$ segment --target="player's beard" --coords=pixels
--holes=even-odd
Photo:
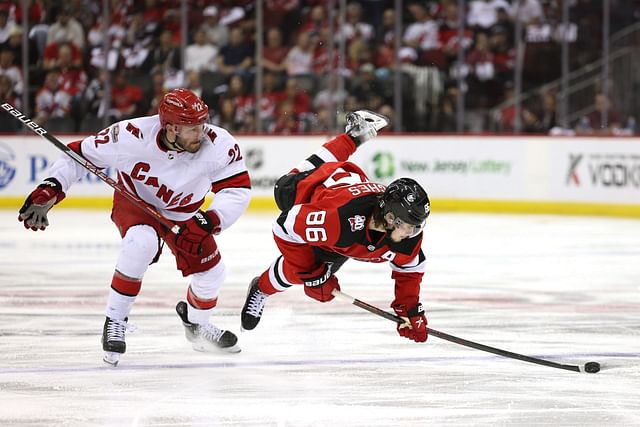
[[[200,148],[201,142],[189,144],[184,142],[180,136],[176,135],[175,141],[172,143],[168,142],[170,146],[180,152],[185,151],[191,153],[196,153]]]

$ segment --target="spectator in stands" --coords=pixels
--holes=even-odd
[[[538,118],[533,111],[532,105],[522,103],[520,106],[520,113],[519,128],[520,132],[527,132],[531,133],[536,132],[536,127],[538,124]],[[499,112],[498,123],[498,130],[505,132],[511,132],[516,131],[516,108],[513,103],[509,103],[506,107],[502,108]],[[515,94],[513,84],[507,83],[505,86],[505,101],[513,101]]]
[[[5,43],[8,39],[10,35],[12,28],[16,25],[14,21],[9,21],[9,13],[7,9],[1,7],[0,12],[0,44]]]
[[[218,47],[224,46],[228,43],[229,35],[229,30],[227,26],[220,23],[219,16],[219,12],[216,6],[211,5],[205,8],[202,13],[205,21],[202,23],[201,28],[206,33],[208,42]]]
[[[60,118],[61,119],[70,117],[71,105],[71,95],[62,89],[60,85],[60,73],[56,70],[50,70],[46,75],[43,86],[38,91],[35,100],[35,116],[34,121],[42,126],[46,126],[47,122],[52,119]]]
[[[255,115],[255,94],[248,90],[246,86],[245,81],[240,75],[232,75],[229,81],[229,89],[225,96],[234,100],[237,121],[243,125],[247,117]]]
[[[208,42],[206,34],[204,30],[200,28],[194,32],[194,42],[187,47],[185,53],[185,67],[186,71],[215,71],[217,68],[216,59],[218,55],[218,47],[209,42]]]
[[[22,72],[18,66],[14,65],[13,60],[14,58],[13,51],[12,51],[4,47],[0,49],[0,75],[8,77],[12,83],[13,87],[13,91],[18,95],[22,95],[24,88],[24,84]]]
[[[433,61],[436,66],[443,70],[447,70],[451,74],[450,67],[457,62],[458,53],[460,49],[467,50],[472,46],[474,39],[473,31],[466,26],[463,30],[463,35],[461,40],[459,33],[459,10],[457,2],[448,2],[445,6],[442,15],[443,17],[439,31],[439,37],[442,47],[442,51],[444,58],[439,60],[442,62]]]
[[[373,96],[380,95],[385,92],[384,88],[380,81],[376,78],[375,71],[375,67],[370,63],[364,63],[359,69],[351,81],[351,85],[350,92],[361,102],[365,103]]]
[[[535,116],[535,120],[526,130],[527,132],[548,134],[553,129],[557,127],[556,116],[557,113],[556,108],[556,96],[551,92],[548,91],[540,94],[537,100],[537,105],[532,110],[532,112]]]
[[[23,44],[23,31],[22,27],[17,25],[12,27],[11,31],[10,31],[8,40],[4,43],[0,44],[0,48],[9,50],[13,52],[13,64],[19,67],[22,67]],[[28,66],[31,68],[36,66],[41,60],[37,45],[33,39],[28,38]]]
[[[313,6],[310,12],[306,21],[300,26],[299,32],[309,33],[309,37],[318,37],[323,29],[328,29],[329,23],[326,14],[326,6],[322,3]]]
[[[275,122],[277,106],[286,96],[285,92],[281,89],[280,80],[276,74],[272,72],[265,72],[263,76],[263,89],[262,98],[259,103],[260,114],[260,118],[262,122],[263,128],[268,129],[271,124]]]
[[[282,106],[282,102],[286,101],[290,102],[293,113],[301,120],[308,120],[312,110],[311,105],[311,99],[308,93],[300,88],[297,78],[289,78],[285,85],[284,96],[280,103]],[[278,110],[278,114],[282,113]]]
[[[111,102],[112,108],[109,114],[116,120],[124,120],[139,115],[141,106],[143,101],[143,92],[141,88],[128,82],[125,70],[118,70],[115,75],[111,92]]]
[[[281,30],[275,26],[267,30],[266,37],[266,45],[263,49],[263,66],[266,71],[270,71],[279,74],[284,74],[286,67],[285,61],[290,48],[283,45],[283,36]]]
[[[306,130],[305,127],[304,121],[300,120],[294,110],[294,106],[292,102],[286,99],[285,101],[281,102],[278,109],[279,113],[276,121],[269,130],[272,133],[282,135],[286,135],[302,133]]]
[[[198,96],[199,98],[204,99],[204,90],[201,83],[201,76],[200,72],[193,70],[187,72],[186,79],[184,87],[190,90]]]
[[[507,82],[512,82],[514,77],[515,57],[515,47],[509,43],[510,36],[508,33],[506,28],[501,25],[492,26],[490,39],[491,49],[493,53],[494,57],[495,76],[502,87]]]
[[[72,51],[69,44],[65,44],[60,46],[58,53],[57,68],[60,72],[60,84],[62,89],[63,89],[73,97],[82,92],[86,88],[88,78],[83,68],[74,64],[72,56]]]
[[[290,76],[308,75],[312,74],[312,69],[314,49],[310,34],[307,32],[300,32],[298,35],[296,44],[289,51],[285,61],[287,75]]]
[[[45,71],[54,68],[59,67],[59,63],[60,57],[59,53],[65,46],[69,48],[71,52],[71,61],[74,67],[82,67],[82,56],[78,47],[71,43],[65,42],[59,43],[55,42],[46,46],[43,58],[43,67]]]
[[[338,27],[336,36],[338,40],[342,37],[349,44],[355,39],[357,38],[361,40],[366,44],[370,43],[374,40],[375,34],[373,26],[368,22],[364,21],[363,16],[363,9],[361,4],[355,2],[351,2],[346,6],[345,17],[345,22]]]
[[[502,8],[504,10],[509,10],[511,6],[506,0],[474,0],[469,2],[469,9],[467,13],[467,24],[475,30],[487,32],[490,28],[498,22],[498,10]]]
[[[215,113],[210,121],[216,125],[224,128],[232,132],[239,131],[242,127],[243,123],[237,119],[236,108],[234,99],[228,96],[221,97],[220,107],[215,109]]]
[[[160,103],[164,96],[168,91],[165,85],[164,77],[163,73],[159,72],[152,73],[152,86],[149,103],[146,107],[147,111],[147,115],[153,115],[158,114],[158,108]]]
[[[280,28],[282,31],[281,36],[288,42],[290,38],[290,34],[296,29],[297,25],[290,25],[290,23],[297,23],[301,22],[301,0],[265,0],[263,24],[265,28]]]
[[[13,91],[13,83],[8,76],[0,74],[0,99],[4,102],[8,103],[20,110],[22,109],[22,104],[19,96]],[[21,125],[17,120],[5,120],[0,120],[0,132],[14,132],[20,129]]]
[[[75,18],[70,15],[70,9],[67,7],[61,7],[56,18],[56,22],[49,27],[47,37],[47,45],[54,43],[72,43],[77,47],[82,50],[85,44],[85,32],[82,26]]]
[[[361,35],[356,34],[351,40],[347,48],[347,58],[346,65],[347,69],[346,71],[347,75],[352,75],[357,72],[362,65],[366,63],[371,63],[372,59],[371,49],[370,49],[369,45]]]
[[[107,63],[108,70],[114,71],[120,64],[120,59],[121,48],[127,35],[127,30],[121,25],[111,22],[107,29],[107,37],[109,40],[110,49],[105,56],[104,43],[104,29],[102,16],[98,16],[96,22],[89,30],[87,36],[89,55],[89,64],[96,69],[102,69],[105,65],[105,59]],[[131,21],[132,27],[135,26],[137,15],[133,14]],[[127,58],[128,67],[131,67],[129,58]],[[127,52],[127,56],[131,55]]]
[[[421,2],[411,2],[408,7],[413,20],[407,27],[403,36],[403,44],[406,46],[415,50],[417,55],[421,58],[421,62],[433,62],[433,58],[440,50],[441,45],[439,38],[439,25],[430,15],[425,4]]]
[[[217,63],[219,71],[229,76],[233,74],[242,75],[244,79],[249,79],[251,67],[253,66],[254,50],[253,45],[246,41],[242,30],[237,27],[233,27],[229,34],[229,43],[221,47],[220,52],[217,58]]]
[[[616,133],[623,128],[623,120],[622,116],[619,112],[612,104],[608,96],[603,93],[597,93],[594,98],[594,105],[595,109],[579,122],[576,128],[576,132],[580,134],[611,134]]]
[[[85,118],[93,118],[104,117],[106,113],[105,87],[107,75],[103,70],[97,72],[96,76],[92,79],[90,81],[86,89],[83,94],[82,103],[82,108],[85,114]]]
[[[465,97],[466,105],[472,109],[486,109],[495,105],[502,94],[499,82],[495,78],[495,73],[494,56],[490,49],[489,39],[486,33],[478,31],[475,35],[475,43],[473,47],[465,56],[465,62],[468,68],[469,72],[467,76],[468,91]]]
[[[329,109],[325,108],[319,108],[313,118],[313,119],[308,130],[313,133],[325,133],[333,131],[331,123],[331,119],[332,113]]]
[[[540,0],[514,0],[511,8],[511,12],[514,20],[519,21],[526,25],[536,20],[541,23],[545,18]]]
[[[163,30],[160,35],[157,41],[157,46],[151,50],[151,54],[147,58],[141,69],[150,72],[160,71],[164,73],[166,78],[168,74],[172,74],[181,68],[181,61],[180,52],[174,43],[173,38],[173,33],[168,30]]]
[[[440,108],[437,112],[438,118],[436,121],[437,126],[435,130],[439,132],[449,133],[457,131],[457,105],[458,89],[455,85],[450,85],[445,89],[443,98],[440,104]]]

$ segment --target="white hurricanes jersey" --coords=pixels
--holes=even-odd
[[[244,211],[250,200],[250,180],[238,142],[229,132],[222,128],[206,124],[202,144],[197,153],[170,151],[160,141],[161,128],[159,115],[121,121],[112,125],[95,135],[78,142],[69,144],[69,147],[100,168],[110,167],[117,171],[118,179],[127,190],[157,209],[159,213],[171,220],[182,221],[190,218],[201,206],[208,192],[212,191],[217,194],[208,210],[215,210],[220,218],[222,229],[228,228]],[[50,174],[61,182],[64,191],[86,174],[86,170],[67,156],[63,156],[51,169]]]

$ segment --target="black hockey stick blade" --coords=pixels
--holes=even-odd
[[[536,364],[570,371],[595,373],[599,370],[599,364],[596,362],[589,362],[583,366],[564,364],[524,355],[482,344],[461,338],[427,327],[428,334],[444,340],[501,356]],[[338,290],[333,290],[333,295],[351,303],[356,306],[384,318],[400,324],[407,322],[401,317],[355,298]],[[598,365],[598,370],[587,368],[587,364],[591,367]]]

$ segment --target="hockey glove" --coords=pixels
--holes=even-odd
[[[320,302],[330,302],[334,297],[332,293],[334,289],[341,290],[337,278],[331,273],[332,263],[324,263],[311,272],[300,273],[300,277],[304,285],[304,291],[306,295]]]
[[[393,305],[392,307],[398,316],[402,317],[406,322],[402,324],[398,324],[397,331],[399,335],[415,341],[416,342],[424,342],[428,339],[427,326],[428,322],[422,304],[419,303],[408,311],[404,305]]]
[[[214,211],[199,211],[190,219],[180,226],[180,230],[176,236],[176,246],[181,250],[191,255],[196,256],[201,254],[203,249],[202,245],[207,238],[213,234],[219,234],[221,230],[220,225],[220,219]]]
[[[23,222],[25,228],[35,231],[40,230],[44,230],[49,224],[47,217],[47,213],[53,206],[61,201],[65,198],[65,194],[62,190],[62,186],[58,180],[54,178],[47,178],[27,197],[19,212],[18,220]]]

